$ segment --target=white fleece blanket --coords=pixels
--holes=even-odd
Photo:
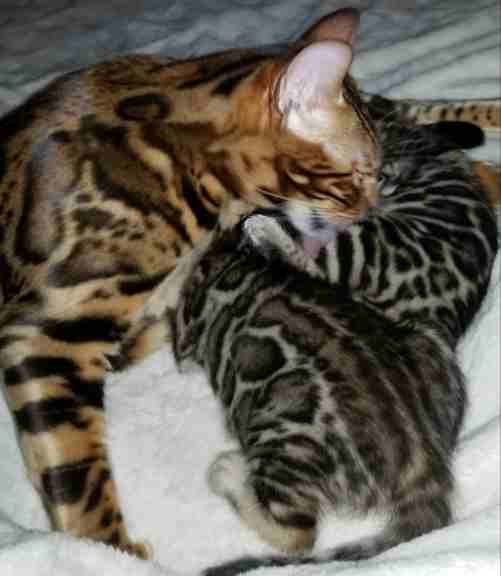
[[[156,562],[143,562],[98,544],[48,532],[48,524],[38,498],[26,477],[9,415],[0,394],[0,576],[155,576],[195,572],[202,567],[246,553],[262,553],[269,549],[240,523],[224,501],[210,494],[205,482],[205,470],[215,455],[229,443],[224,436],[218,407],[201,373],[177,374],[168,348],[125,375],[111,377],[107,392],[109,444],[124,511],[133,537],[151,542],[156,553]],[[320,16],[350,1],[318,0],[186,0],[146,0],[142,2],[119,0],[0,0],[0,113],[4,112],[55,75],[123,52],[138,51],[184,56],[230,47],[280,42],[296,36]],[[460,354],[468,380],[470,404],[455,465],[458,487],[453,525],[396,548],[374,560],[355,565],[310,566],[281,569],[282,576],[325,576],[334,572],[349,576],[426,576],[498,575],[500,570],[499,531],[500,489],[500,272],[498,260],[490,293],[478,320],[465,341]],[[500,96],[500,4],[495,0],[352,0],[352,4],[366,9],[362,18],[354,73],[366,89],[396,96],[419,97],[485,97]],[[375,526],[368,520],[364,528],[347,519],[327,518],[317,546],[322,549]],[[479,153],[499,162],[499,142],[492,141]],[[270,569],[259,572],[265,576],[279,571]]]

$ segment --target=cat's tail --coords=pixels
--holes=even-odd
[[[498,133],[501,129],[501,98],[453,100],[399,99],[393,99],[367,93],[363,93],[363,98],[367,104],[371,114],[374,118],[391,116],[393,115],[417,124],[430,124],[443,121],[458,121],[471,123],[488,132]]]
[[[433,530],[445,527],[450,522],[451,516],[448,498],[443,494],[429,494],[423,494],[423,500],[418,498],[408,502],[403,502],[393,511],[392,518],[382,532],[367,538],[316,554],[305,556],[288,556],[272,555],[260,557],[245,556],[207,569],[203,571],[203,576],[236,576],[259,568],[272,567],[296,566],[308,564],[324,564],[339,561],[357,561],[369,559],[384,552],[397,545],[415,538]]]

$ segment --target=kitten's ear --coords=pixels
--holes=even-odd
[[[285,115],[292,111],[307,112],[324,109],[328,111],[333,104],[343,102],[343,81],[349,70],[352,59],[352,49],[347,43],[335,41],[324,41],[309,45],[299,52],[286,67],[279,81],[276,104],[281,113]]]
[[[352,45],[359,26],[360,14],[358,10],[354,8],[343,8],[325,16],[308,29],[301,37],[300,41],[308,43],[329,40],[336,40],[345,42]]]

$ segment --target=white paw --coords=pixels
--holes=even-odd
[[[324,278],[325,274],[316,263],[314,258],[318,256],[319,249],[325,244],[323,240],[308,236],[302,237],[302,244],[291,237],[278,223],[275,218],[261,215],[255,215],[247,219],[243,225],[244,233],[256,249],[265,257],[272,249],[275,256],[279,255],[282,261],[295,269],[306,272],[309,276]]]
[[[211,489],[215,494],[237,501],[244,490],[248,473],[247,464],[245,459],[240,451],[229,451],[221,454],[210,466],[208,472],[208,482]]]
[[[243,224],[243,229],[245,234],[252,244],[257,248],[265,241],[267,237],[266,226],[266,222],[267,218],[259,215],[249,217]]]
[[[278,249],[285,254],[289,254],[295,247],[295,243],[276,221],[274,218],[257,214],[247,219],[243,225],[244,232],[253,245],[258,249],[261,248],[265,249],[271,247]]]

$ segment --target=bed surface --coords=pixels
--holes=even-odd
[[[154,562],[142,562],[105,546],[50,532],[40,500],[27,480],[7,408],[0,394],[0,575],[5,576],[156,576],[195,572],[206,566],[246,553],[258,554],[270,550],[238,521],[225,502],[209,493],[204,474],[211,460],[230,443],[224,434],[219,409],[201,373],[177,374],[168,347],[125,375],[109,377],[107,400],[111,453],[124,511],[133,537],[151,542],[156,554]],[[119,0],[2,0],[0,4],[0,115],[7,111],[56,75],[126,52],[162,53],[180,58],[226,48],[282,42],[296,37],[320,16],[349,2],[313,0],[131,1]],[[500,328],[499,257],[490,290],[480,316],[461,347],[461,360],[467,376],[470,404],[455,465],[458,482],[455,524],[394,549],[366,563],[263,570],[258,574],[289,576],[325,576],[329,574],[372,576],[470,576],[497,575],[500,571]],[[351,5],[364,8],[357,44],[354,74],[364,89],[398,97],[429,98],[500,97],[500,3],[494,0],[381,0],[351,1]],[[327,518],[318,542],[319,549],[330,547],[340,540],[375,527],[370,517],[364,525],[346,518]],[[475,155],[500,162],[499,138],[493,138]]]

